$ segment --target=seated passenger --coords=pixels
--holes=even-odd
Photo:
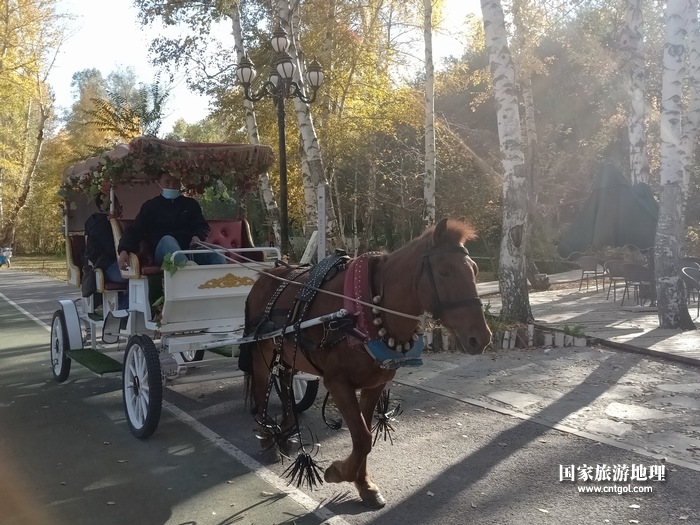
[[[155,247],[155,261],[158,266],[162,264],[166,254],[189,248],[202,248],[196,243],[207,239],[211,229],[204,217],[199,203],[194,199],[181,195],[180,180],[163,171],[156,182],[161,189],[161,195],[144,203],[131,226],[125,231],[120,241],[118,249],[119,255],[118,260],[119,268],[127,270],[129,261],[128,252],[137,253],[140,241],[146,239],[151,247]],[[203,252],[187,256],[180,254],[175,257],[175,263],[187,262],[188,258],[198,264],[224,264],[226,260],[223,254],[212,252]]]
[[[85,234],[87,238],[85,253],[87,259],[93,266],[102,270],[106,282],[125,284],[129,281],[122,277],[119,270],[111,225],[107,214],[100,212],[96,212],[89,217],[85,224]],[[127,291],[121,297],[119,307],[123,309],[128,307]],[[103,201],[103,195],[99,195],[95,201],[98,209],[102,209]],[[115,197],[115,205],[116,215],[120,214],[120,206]]]

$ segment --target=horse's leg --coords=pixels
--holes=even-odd
[[[325,385],[330,392],[337,407],[349,429],[352,440],[352,451],[346,459],[335,461],[326,469],[324,476],[325,481],[335,483],[344,481],[355,482],[360,492],[360,496],[365,504],[373,508],[381,508],[385,503],[384,499],[366,475],[366,458],[371,450],[371,432],[365,420],[371,418],[372,411],[384,386],[378,388],[370,389],[367,396],[363,395],[364,400],[363,407],[369,415],[363,415],[354,389],[348,385],[331,383],[325,381]]]
[[[252,396],[254,405],[257,409],[257,414],[256,419],[260,422],[265,423],[262,419],[265,410],[266,400],[270,374],[267,362],[265,360],[263,353],[264,342],[258,344],[253,350]],[[260,440],[262,450],[263,461],[269,463],[275,463],[281,461],[281,457],[273,439],[269,438],[264,438]]]
[[[380,508],[386,505],[386,501],[375,484],[371,480],[367,471],[367,456],[361,463],[355,485],[364,504],[371,508]],[[370,433],[373,425],[375,408],[385,386],[384,384],[374,388],[361,390],[360,409],[366,425]]]

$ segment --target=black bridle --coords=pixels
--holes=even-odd
[[[427,248],[423,256],[423,268],[427,267],[427,272],[429,276],[433,292],[432,305],[431,312],[434,319],[439,320],[443,310],[448,310],[462,307],[473,306],[480,306],[484,305],[479,297],[465,299],[458,301],[442,302],[439,297],[430,261],[431,256],[443,253],[460,253],[469,256],[467,248],[460,244],[456,246],[435,246]]]

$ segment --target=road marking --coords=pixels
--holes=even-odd
[[[304,508],[323,520],[322,524],[333,525],[351,525],[346,521],[333,513],[299,489],[292,487],[270,470],[185,412],[167,401],[163,401],[163,407],[178,420],[191,428],[227,454],[247,467],[258,476],[281,492],[288,495]]]
[[[8,302],[8,303],[30,319],[34,321],[38,324],[45,329],[50,332],[51,330],[50,326],[40,319],[33,315],[3,294],[0,292],[0,298],[1,298]]]
[[[329,525],[350,525],[347,521],[336,515],[300,490],[290,486],[278,476],[248,455],[185,412],[163,399],[162,405],[171,415],[201,435],[230,456],[241,463],[258,476],[281,492],[286,494],[308,511],[312,513],[322,520],[322,524]],[[0,297],[26,316],[47,330],[51,330],[50,326],[40,319],[33,315],[0,292]]]
[[[531,416],[474,399],[464,397],[404,379],[399,380],[394,377],[393,382],[419,389],[437,395],[475,406],[498,413],[545,426],[563,432],[641,455],[700,472],[700,465],[677,458],[669,457],[662,454],[654,453],[639,447],[587,432],[578,430],[558,423],[553,423],[537,416]]]

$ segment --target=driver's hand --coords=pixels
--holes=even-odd
[[[199,243],[201,242],[200,238],[197,236],[193,236],[190,243],[190,248],[198,248],[199,246],[198,242]]]
[[[119,254],[118,261],[118,265],[120,269],[125,271],[129,269],[129,255],[127,251],[121,251]]]

